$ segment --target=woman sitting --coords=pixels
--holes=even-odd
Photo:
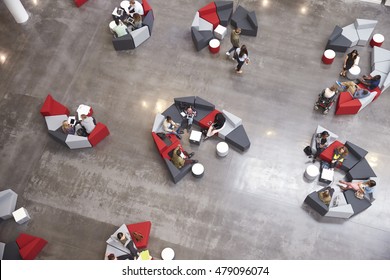
[[[355,195],[359,198],[363,198],[365,194],[372,194],[374,191],[374,187],[376,186],[376,182],[374,180],[370,180],[358,182],[347,182],[342,180],[338,181],[340,182],[339,186],[342,190],[346,190],[350,189],[354,190],[357,194]]]
[[[363,84],[368,87],[369,90],[372,90],[379,86],[381,78],[381,76],[380,75],[376,75],[373,77],[370,75],[366,76],[365,74],[360,80],[359,78],[359,82]]]
[[[70,125],[68,121],[66,120],[64,120],[62,124],[62,131],[66,134],[75,134],[75,130],[74,126]]]
[[[207,129],[206,137],[203,139],[205,140],[211,137],[220,131],[224,126],[226,120],[222,113],[217,113],[215,116],[214,121],[210,126],[208,130]]]
[[[334,151],[332,159],[330,166],[330,168],[333,168],[339,164],[341,165],[343,162],[345,158],[348,154],[348,148],[344,146],[340,146],[340,147],[334,149]]]

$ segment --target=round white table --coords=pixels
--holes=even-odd
[[[320,172],[318,167],[314,165],[310,165],[306,168],[304,176],[309,180],[313,180],[318,176]]]
[[[347,78],[350,80],[355,80],[360,76],[361,70],[359,66],[355,65],[356,66],[352,66],[348,71],[347,74]]]
[[[192,167],[192,172],[193,176],[197,178],[201,178],[203,176],[204,172],[204,166],[200,163],[195,163]]]
[[[220,157],[224,157],[227,156],[229,151],[229,147],[227,143],[225,142],[221,142],[217,144],[216,149],[217,153]]]
[[[175,255],[175,253],[173,249],[168,247],[162,250],[161,255],[162,260],[173,260]]]

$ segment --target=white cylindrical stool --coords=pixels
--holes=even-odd
[[[382,34],[374,34],[370,42],[370,46],[372,47],[376,46],[377,47],[381,47],[381,46],[383,43],[385,38],[384,37]]]
[[[193,176],[197,178],[201,178],[203,176],[204,172],[204,167],[203,165],[199,163],[195,163],[192,167],[192,172]]]
[[[175,253],[173,249],[168,247],[166,249],[165,247],[161,253],[161,256],[162,260],[173,260],[175,255]]]
[[[347,78],[350,80],[354,80],[358,78],[361,72],[361,70],[359,66],[356,65],[352,67],[348,70],[347,74]]]
[[[336,55],[335,51],[331,50],[332,49],[328,49],[323,53],[322,60],[324,64],[332,64],[332,62],[333,62]]]
[[[319,168],[317,166],[313,165],[309,165],[306,169],[304,175],[308,180],[313,180],[318,176],[320,172],[319,173]]]
[[[27,12],[22,4],[19,0],[4,0],[4,2],[7,7],[13,16],[16,22],[19,23],[23,23],[27,21],[29,17],[29,16]]]
[[[216,149],[217,153],[220,157],[224,157],[227,156],[227,155],[229,151],[229,147],[227,143],[225,142],[221,142],[217,144]]]

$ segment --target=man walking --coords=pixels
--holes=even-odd
[[[231,34],[231,38],[230,38],[232,46],[232,48],[227,51],[226,54],[228,57],[236,49],[240,47],[239,36],[241,32],[241,30],[240,28],[236,28],[232,30]]]

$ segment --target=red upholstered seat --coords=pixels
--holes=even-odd
[[[333,157],[334,149],[340,147],[344,145],[344,144],[336,140],[335,142],[334,142],[325,149],[320,155],[321,160],[325,161],[330,163]]]
[[[350,93],[348,92],[341,92],[337,103],[336,112],[335,114],[338,115],[350,114],[354,114],[358,113],[362,105],[359,99],[353,99]]]
[[[127,225],[127,227],[133,240],[135,245],[140,249],[145,248],[147,247],[151,228],[151,224],[150,220],[145,222],[138,223],[134,224],[131,224]],[[137,241],[135,237],[134,232],[141,234],[144,237],[139,241]]]
[[[47,241],[41,238],[26,234],[22,233],[17,237],[16,241],[19,247],[19,252],[21,256],[24,260],[34,260],[39,253],[44,247],[47,243]]]
[[[19,248],[23,248],[25,246],[29,243],[36,239],[37,237],[30,235],[22,233],[17,237],[16,241],[19,247]]]
[[[88,1],[89,0],[74,0],[74,2],[78,8],[79,7],[82,6],[82,5]]]
[[[44,116],[64,115],[69,115],[69,110],[68,108],[57,101],[49,94],[48,94],[42,107],[41,108],[40,113]]]
[[[163,140],[154,132],[152,132],[152,136],[158,150],[161,156],[162,156],[162,154],[167,148],[167,146]]]
[[[217,110],[215,110],[213,111],[206,116],[201,120],[200,119],[199,125],[203,128],[209,128],[211,124],[214,120],[216,114],[221,112]]]
[[[201,16],[212,13],[216,13],[216,7],[214,2],[212,2],[210,3],[198,10],[199,14],[199,16],[203,17]]]
[[[88,140],[92,146],[95,146],[106,137],[110,134],[110,133],[107,127],[102,123],[97,123],[96,126],[88,137]]]
[[[378,98],[381,93],[381,89],[378,87],[374,88],[373,90],[369,90],[365,85],[360,83],[359,86],[359,87],[367,90],[371,92],[372,92],[376,91],[377,93],[373,100],[374,101]]]
[[[216,7],[214,2],[209,3],[209,4],[198,10],[199,14],[200,17],[209,22],[212,24],[214,29],[218,26],[220,22],[217,12]]]
[[[47,243],[47,241],[41,238],[37,238],[19,250],[19,252],[21,256],[24,260],[34,260]]]
[[[152,11],[152,8],[146,0],[143,0],[142,3],[142,4],[144,11],[144,16],[146,16],[151,9]]]

